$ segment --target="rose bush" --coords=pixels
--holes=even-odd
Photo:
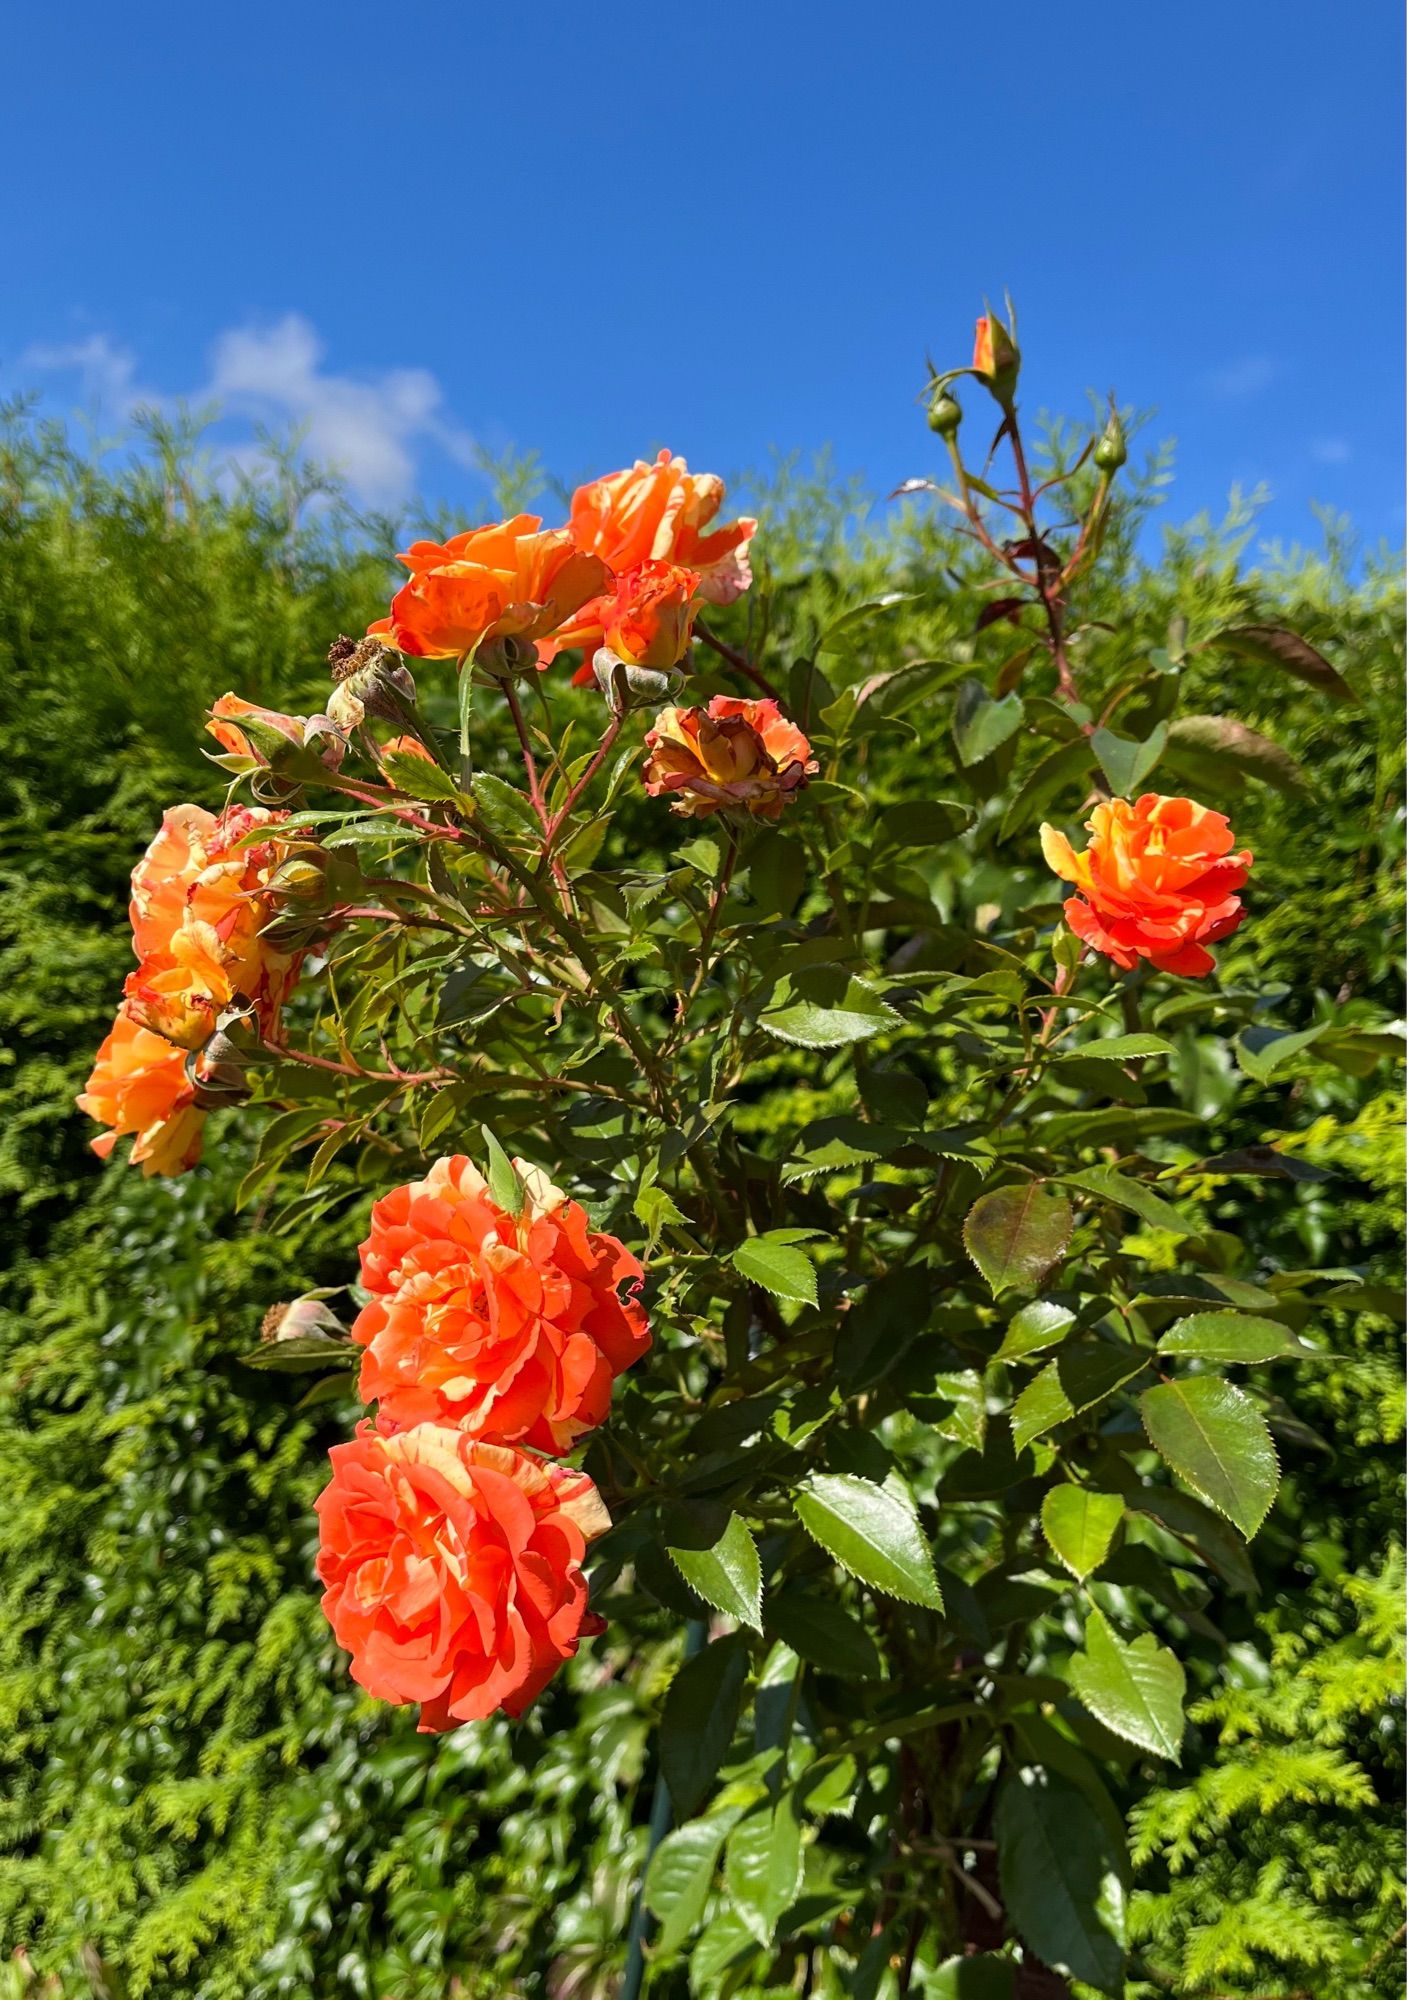
[[[367,1244],[353,1337],[281,1318],[260,1362],[328,1369],[381,1401],[375,1427],[337,1453],[322,1520],[329,1608],[366,1684],[441,1723],[529,1701],[584,1628],[567,1531],[544,1542],[478,1453],[578,1449],[613,1518],[590,1557],[605,1662],[628,1672],[634,1633],[689,1633],[658,1718],[655,1843],[624,1956],[626,1986],[725,1994],[797,1979],[827,1993],[981,1979],[994,1993],[1123,1988],[1128,1864],[1114,1800],[1130,1773],[1182,1754],[1184,1678],[1223,1642],[1211,1585],[1236,1595],[1297,1437],[1269,1383],[1312,1365],[1347,1278],[1243,1252],[1236,1219],[1267,1182],[1302,1183],[1304,1161],[1274,1123],[1234,1149],[1205,1144],[1209,1092],[1186,1078],[1233,1072],[1274,1108],[1276,1071],[1303,1055],[1350,1071],[1384,1052],[1372,1014],[1289,1028],[1226,952],[1214,983],[1203,945],[1232,938],[1246,865],[1216,801],[1284,763],[1234,718],[1176,713],[1190,649],[1237,644],[1235,632],[1169,630],[1158,661],[1082,618],[1082,595],[1111,536],[1113,447],[1042,470],[1061,511],[1047,527],[1013,407],[1020,353],[989,321],[974,372],[1000,405],[1015,485],[991,486],[959,450],[955,369],[931,386],[953,467],[952,502],[987,591],[976,627],[886,658],[879,629],[894,600],[844,604],[757,653],[696,620],[690,703],[640,721],[650,685],[608,676],[594,731],[560,721],[536,650],[568,645],[569,620],[518,627],[535,649],[480,658],[481,608],[453,628],[461,670],[415,685],[390,653],[360,649],[339,769],[276,729],[256,783],[283,788],[284,887],[272,893],[273,939],[306,950],[296,1031],[273,1035],[251,1007],[221,1028],[247,1091],[270,1110],[246,1193],[263,1198],[306,1151],[305,1200],[335,1171],[390,1202]],[[585,1216],[569,1248],[532,1249],[557,1193],[507,1155],[509,1140],[566,1188]],[[1353,692],[1316,649],[1277,626],[1260,644],[1345,701]],[[1047,834],[1056,874],[1036,859],[1041,819],[1097,822],[1090,854]],[[643,1267],[655,1345],[644,1362],[629,1291]],[[653,531],[647,560],[700,563],[704,552]],[[490,1445],[473,1425],[529,1422],[547,1430]],[[530,722],[511,677],[526,669],[547,700]],[[1082,893],[1059,925],[1062,864]]]

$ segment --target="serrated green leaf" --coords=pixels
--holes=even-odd
[[[889,846],[918,849],[946,845],[971,826],[976,818],[974,808],[954,801],[936,799],[901,803],[885,808],[879,817],[876,829],[877,842]]]
[[[358,1352],[347,1339],[312,1331],[285,1339],[267,1341],[251,1352],[240,1357],[242,1364],[261,1371],[279,1372],[305,1372],[358,1359]]]
[[[795,1899],[802,1880],[801,1828],[789,1793],[784,1792],[774,1806],[758,1806],[739,1820],[727,1840],[724,1868],[725,1889],[731,1904],[760,1945],[770,1944],[780,1917]]]
[[[1028,1766],[1011,1773],[1002,1784],[995,1817],[1000,1883],[1007,1916],[1029,1947],[1053,1969],[1112,1996],[1122,1996],[1126,1927],[1123,1856],[1114,1848],[1109,1828],[1080,1789],[1040,1767]]]
[[[852,981],[841,1006],[825,1006],[803,999],[759,1015],[759,1026],[776,1038],[800,1047],[819,1049],[838,1047],[863,1040],[901,1024],[901,1017],[859,981]]]
[[[778,1239],[777,1234],[770,1234],[748,1239],[731,1252],[731,1261],[740,1274],[780,1298],[815,1305],[817,1301],[816,1274],[811,1259],[792,1243]]]
[[[537,842],[541,842],[543,830],[534,807],[525,794],[493,773],[479,770],[472,779],[471,790],[484,822],[492,832],[502,837],[517,838],[527,837]]]
[[[1299,635],[1283,627],[1258,625],[1224,628],[1206,643],[1257,665],[1268,665],[1286,670],[1297,678],[1342,702],[1357,703],[1358,695],[1319,651]]]
[[[993,1358],[997,1361],[1011,1361],[1058,1344],[1074,1326],[1076,1315],[1069,1308],[1044,1300],[1037,1299],[1020,1309],[1011,1319],[1000,1347]]]
[[[1167,1231],[1181,1237],[1197,1236],[1203,1233],[1203,1227],[1144,1183],[1106,1166],[1058,1176],[1061,1185],[1071,1186],[1133,1214],[1153,1227]]]
[[[1143,741],[1138,741],[1121,736],[1106,728],[1096,729],[1090,739],[1090,744],[1113,793],[1123,798],[1132,798],[1141,790],[1165,751],[1168,739],[1168,725],[1160,722]]]
[[[1233,784],[1243,777],[1252,777],[1288,795],[1306,795],[1312,790],[1306,774],[1295,758],[1283,747],[1233,717],[1222,715],[1183,715],[1169,726],[1168,763],[1195,770],[1203,776],[1229,778]]]
[[[880,1486],[854,1474],[813,1474],[796,1494],[794,1505],[805,1529],[852,1575],[895,1598],[941,1610],[942,1598],[933,1570],[931,1553],[913,1506],[887,1485]]]
[[[1091,1342],[1065,1349],[1042,1370],[1017,1399],[1012,1411],[1012,1442],[1018,1453],[1042,1434],[1098,1405],[1147,1366],[1147,1356],[1141,1350],[1105,1342]]]
[[[406,752],[382,751],[381,763],[396,790],[416,799],[429,802],[459,802],[460,795],[454,780],[437,764],[422,756]]]
[[[644,1893],[648,1906],[662,1922],[654,1940],[654,1950],[665,1958],[678,1951],[697,1927],[705,1911],[716,1865],[730,1824],[729,1817],[717,1816],[694,1820],[670,1833],[656,1850],[647,1872]]]
[[[1098,1570],[1107,1555],[1124,1514],[1123,1500],[1117,1495],[1105,1494],[1072,1484],[1062,1484],[1051,1489],[1044,1497],[1041,1513],[1043,1531],[1054,1553],[1081,1582]]]
[[[1061,745],[1040,760],[1007,806],[998,837],[1003,841],[1032,824],[1066,787],[1087,779],[1093,768],[1093,759],[1087,738],[1082,733],[1072,741]]]
[[[1013,1285],[1029,1289],[1063,1256],[1073,1230],[1073,1214],[1068,1201],[1060,1192],[1033,1181],[1000,1189],[979,1198],[967,1216],[963,1229],[964,1246],[996,1295]]]
[[[1110,1060],[1121,1062],[1159,1055],[1170,1056],[1175,1053],[1173,1044],[1160,1035],[1144,1032],[1139,1032],[1099,1038],[1065,1049],[1058,1060],[1066,1058]]]
[[[1302,1031],[1288,1032],[1265,1028],[1254,1028],[1243,1031],[1236,1043],[1237,1060],[1241,1069],[1256,1081],[1265,1083],[1281,1063],[1313,1044],[1325,1033],[1328,1024],[1322,1023]]]
[[[955,700],[952,731],[960,762],[965,768],[979,763],[1003,744],[1021,726],[1025,712],[1021,698],[1014,693],[993,700],[980,680],[970,677],[961,683]]]
[[[1127,1645],[1112,1632],[1102,1615],[1096,1610],[1086,1629],[1086,1653],[1071,1658],[1069,1680],[1082,1703],[1107,1729],[1154,1754],[1178,1763],[1184,1728],[1183,1705],[1186,1686],[1184,1671],[1173,1653],[1146,1632]]]
[[[730,1746],[740,1713],[748,1672],[748,1651],[742,1635],[736,1634],[715,1640],[679,1669],[667,1694],[660,1722],[660,1761],[678,1817],[691,1818],[703,1802]]]
[[[748,1526],[738,1515],[730,1513],[721,1535],[713,1545],[703,1549],[669,1545],[668,1553],[691,1589],[716,1609],[756,1630],[761,1631],[762,1571],[756,1544]]]
[[[1162,1334],[1157,1345],[1162,1354],[1188,1356],[1231,1364],[1251,1364],[1268,1361],[1290,1353],[1311,1355],[1313,1351],[1302,1347],[1286,1326],[1260,1316],[1216,1311],[1191,1315],[1179,1320]]]
[[[1258,1408],[1242,1390],[1211,1376],[1196,1376],[1183,1381],[1160,1384],[1146,1391],[1139,1401],[1148,1439],[1176,1474],[1235,1525],[1248,1540],[1253,1537],[1268,1512],[1279,1483],[1279,1467],[1269,1430]]]
[[[841,1678],[878,1679],[883,1676],[883,1662],[873,1639],[861,1624],[830,1599],[793,1589],[768,1597],[766,1627],[803,1660]]]

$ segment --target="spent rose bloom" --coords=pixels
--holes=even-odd
[[[602,607],[603,644],[627,665],[663,669],[677,665],[690,645],[696,605],[692,602],[700,583],[700,572],[666,561],[650,559],[625,572],[619,579],[616,592]]]
[[[393,597],[389,616],[370,625],[367,636],[383,638],[403,652],[417,657],[454,657],[469,653],[488,641],[512,637],[528,642],[547,639],[588,601],[609,589],[609,568],[598,554],[579,548],[567,530],[541,532],[540,517],[523,513],[501,524],[493,524],[453,536],[444,544],[418,540],[398,558],[410,571],[410,578]]]
[[[1064,906],[1066,920],[1076,936],[1127,971],[1144,958],[1161,971],[1196,977],[1215,969],[1208,945],[1234,932],[1245,916],[1238,894],[1253,864],[1250,851],[1236,851],[1228,819],[1188,798],[1147,793],[1133,803],[1117,798],[1096,806],[1086,828],[1092,837],[1084,853],[1076,853],[1065,835],[1046,824],[1041,827],[1042,851],[1051,870],[1077,887]]]
[[[130,916],[138,969],[128,978],[124,1003],[135,1020],[187,1048],[198,1046],[212,1031],[218,1012],[238,998],[253,1002],[265,1028],[274,1022],[297,973],[298,956],[274,949],[260,932],[270,916],[266,891],[281,855],[275,839],[239,843],[265,828],[272,832],[287,815],[259,808],[234,807],[217,816],[188,803],[168,809],[157,834],[133,871]]]
[[[484,1179],[465,1156],[439,1159],[424,1179],[395,1189],[372,1209],[370,1234],[361,1248],[362,1283],[372,1295],[350,1330],[363,1349],[359,1393],[396,1426],[437,1420],[457,1422],[469,1436],[561,1453],[607,1415],[613,1380],[647,1350],[651,1335],[637,1296],[643,1268],[615,1237],[590,1230],[585,1213],[533,1170],[518,1165],[528,1193],[522,1213],[516,1218],[494,1204]]]
[[[131,1159],[147,1175],[177,1175],[190,1169],[199,1158],[206,1112],[197,1105],[195,1088],[187,1078],[185,1051],[136,1022],[123,1008],[99,1050],[85,1089],[76,1099],[79,1109],[108,1128],[91,1141],[92,1151],[105,1160],[121,1135],[136,1135]]]
[[[610,1524],[592,1481],[583,1473],[473,1439],[461,1430],[428,1423],[390,1435],[364,1422],[354,1440],[331,1449],[332,1478],[317,1502],[321,1541],[316,1571],[325,1587],[323,1607],[338,1641],[351,1655],[351,1675],[374,1697],[397,1704],[420,1704],[420,1730],[438,1732],[501,1710],[520,1716],[576,1647],[589,1614],[581,1564],[587,1543]]]
[[[786,799],[819,769],[808,740],[771,699],[755,700],[718,696],[705,708],[666,707],[645,739],[649,754],[642,773],[646,790],[652,796],[670,795],[675,812],[702,818],[727,807],[745,810],[756,819],[777,820]]]

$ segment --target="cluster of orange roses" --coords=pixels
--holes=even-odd
[[[298,956],[275,949],[262,933],[269,915],[268,884],[280,858],[276,841],[258,835],[272,831],[286,814],[257,807],[231,807],[217,816],[193,804],[172,807],[132,875],[130,918],[138,968],[128,976],[113,1028],[101,1047],[78,1106],[108,1128],[92,1142],[94,1151],[106,1158],[121,1135],[134,1134],[132,1159],[147,1174],[180,1174],[198,1160],[213,1078],[208,1052],[222,1011],[238,1003],[250,1007],[262,1033],[271,1034],[298,967]]]
[[[566,648],[582,648],[586,658],[574,679],[608,686],[613,667],[669,675],[684,661],[702,603],[731,604],[752,582],[747,550],[757,524],[749,518],[714,527],[726,490],[718,476],[690,474],[686,461],[662,450],[653,464],[642,462],[577,489],[566,528],[543,531],[539,517],[526,514],[457,535],[442,544],[417,540],[400,557],[411,576],[367,633],[414,657],[453,657],[462,662],[546,666]],[[783,717],[776,701],[715,698],[707,707],[667,707],[647,738],[646,790],[669,796],[677,811],[698,818],[730,806],[762,819],[776,820],[786,797],[818,769],[804,734]]]
[[[399,1187],[375,1205],[359,1262],[368,1300],[351,1329],[362,1352],[359,1393],[379,1410],[349,1443],[331,1449],[332,1479],[318,1501],[324,1608],[358,1682],[379,1699],[421,1705],[421,1730],[444,1730],[502,1709],[516,1716],[536,1697],[590,1626],[582,1561],[586,1544],[610,1524],[588,1475],[535,1454],[563,1453],[607,1415],[613,1381],[650,1346],[649,1324],[637,1297],[644,1269],[615,1237],[590,1230],[586,1215],[535,1169],[513,1162],[522,1201],[516,1216],[500,1205],[467,1157],[439,1159],[423,1180]]]

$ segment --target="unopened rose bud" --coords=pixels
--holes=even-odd
[[[684,676],[677,668],[661,669],[633,665],[621,659],[604,645],[595,652],[592,665],[595,678],[613,713],[619,716],[636,709],[655,707],[673,698],[683,684]]]
[[[484,675],[498,681],[538,673],[540,665],[536,641],[508,633],[486,641],[479,648],[474,659],[475,668]]]
[[[972,372],[982,380],[1003,408],[1010,411],[1021,364],[1021,353],[1016,343],[1014,316],[1010,328],[988,308],[976,325]]]
[[[252,1093],[242,1059],[227,1060],[211,1052],[218,1036],[199,1053],[187,1059],[187,1074],[194,1090],[194,1103],[202,1110],[215,1109],[245,1101]]]
[[[281,864],[269,878],[267,888],[271,898],[296,903],[302,909],[325,903],[327,891],[326,861],[320,856],[304,853],[292,857]]]
[[[941,437],[953,437],[961,424],[963,412],[960,405],[952,394],[945,389],[938,392],[928,406],[927,421],[930,429]]]
[[[1128,454],[1124,430],[1117,412],[1112,412],[1104,432],[1095,448],[1093,456],[1095,465],[1104,472],[1112,473],[1118,470],[1127,462]]]

